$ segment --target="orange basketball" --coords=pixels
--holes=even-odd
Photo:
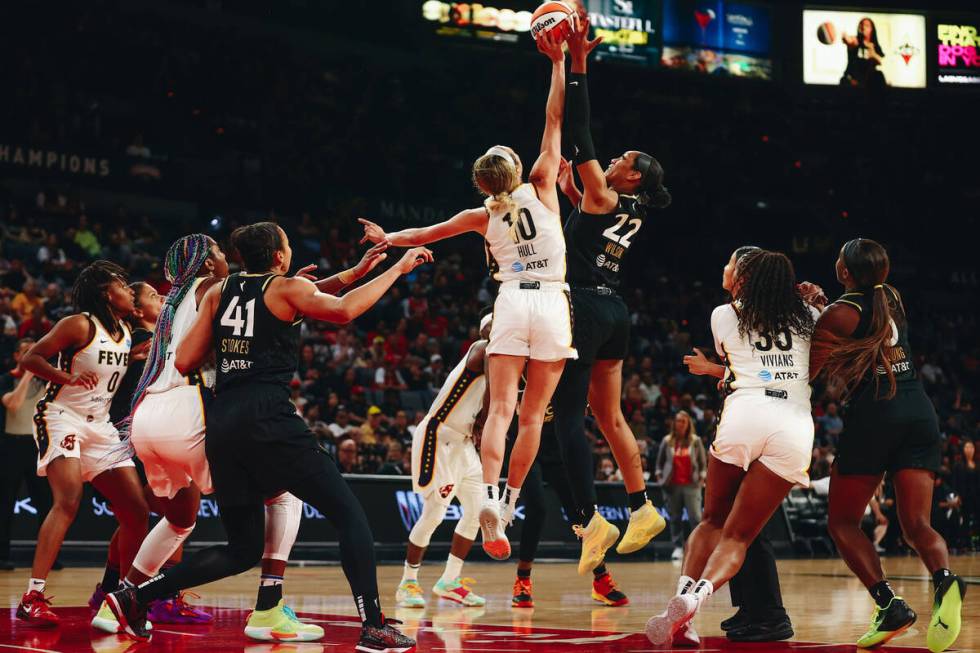
[[[826,45],[834,44],[836,40],[836,29],[834,24],[828,21],[823,23],[819,26],[817,35],[820,42]]]
[[[530,24],[530,30],[532,37],[536,40],[541,33],[556,30],[561,41],[566,40],[571,33],[575,12],[571,6],[564,2],[556,1],[549,1],[541,4],[533,13]]]

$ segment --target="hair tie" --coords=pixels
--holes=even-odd
[[[874,286],[875,291],[876,290],[879,289],[884,288],[884,284],[878,284]]]

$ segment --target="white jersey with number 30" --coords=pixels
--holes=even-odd
[[[514,205],[503,203],[493,210],[488,209],[489,220],[485,236],[488,262],[492,277],[499,282],[514,280],[548,282],[565,282],[566,248],[560,216],[545,206],[537,196],[534,186],[530,184],[522,184],[511,195]]]

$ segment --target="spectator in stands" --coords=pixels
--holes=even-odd
[[[53,326],[52,321],[47,317],[45,304],[36,304],[31,315],[31,316],[23,321],[18,331],[18,338],[23,339],[28,338],[35,341],[44,336]]]
[[[372,445],[377,444],[382,434],[382,425],[383,413],[380,407],[373,405],[367,410],[367,421],[360,427],[361,435],[359,442],[361,444],[367,444]]]
[[[357,464],[358,453],[357,444],[353,439],[348,438],[340,442],[337,448],[337,457],[336,459],[338,467],[342,473],[348,474],[359,473],[359,468]]]
[[[838,440],[838,437],[843,428],[843,421],[839,414],[838,405],[834,402],[829,402],[826,407],[824,415],[817,418],[817,422],[821,426],[825,442],[836,444]]]
[[[694,422],[690,414],[682,410],[675,415],[673,431],[661,441],[655,468],[657,483],[661,485],[665,494],[674,549],[672,559],[681,561],[687,534],[682,517],[686,510],[691,531],[701,522],[702,506],[702,489],[707,469],[707,460],[704,447],[695,430]]]
[[[382,390],[406,390],[408,387],[398,367],[399,360],[396,354],[389,353],[385,355],[382,365],[376,368],[374,378],[374,388]]]
[[[437,393],[448,376],[448,372],[443,362],[443,358],[440,354],[436,353],[430,356],[429,361],[429,366],[424,369],[429,385],[429,389],[433,394]]]
[[[340,442],[350,434],[354,427],[350,424],[348,412],[346,406],[340,404],[337,408],[334,421],[327,426],[336,442]]]
[[[97,258],[101,255],[102,249],[101,245],[95,232],[89,226],[88,216],[84,213],[79,216],[78,222],[78,226],[75,232],[74,241],[77,246],[86,253],[89,258],[93,259]]]
[[[404,457],[404,448],[401,442],[397,440],[392,440],[388,445],[385,461],[377,471],[378,474],[387,475],[404,475],[405,473],[402,467],[402,461]]]
[[[961,509],[963,504],[962,499],[946,481],[942,475],[936,475],[934,479],[933,505],[932,512],[932,527],[944,538],[951,548],[958,548],[961,543],[961,536],[962,518]]]
[[[965,440],[962,445],[962,459],[954,465],[952,472],[952,487],[955,493],[963,499],[962,511],[966,529],[974,543],[980,532],[980,475],[975,458],[975,443],[971,440]]]
[[[38,291],[38,285],[36,281],[32,279],[28,279],[23,285],[21,291],[14,296],[11,302],[11,307],[15,313],[16,319],[22,321],[31,318],[37,308],[42,306],[43,300]]]

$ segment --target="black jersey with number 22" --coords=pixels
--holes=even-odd
[[[261,275],[235,274],[229,277],[222,286],[218,309],[214,318],[214,348],[216,355],[216,394],[244,384],[273,384],[285,387],[292,378],[297,365],[300,339],[300,318],[293,322],[286,322],[273,315],[266,305],[264,295],[276,275],[270,273]]]
[[[628,251],[644,222],[645,211],[635,196],[620,194],[618,204],[613,211],[600,215],[585,213],[577,206],[569,216],[564,226],[568,259],[567,280],[573,285],[618,287],[621,279],[621,272]]]

